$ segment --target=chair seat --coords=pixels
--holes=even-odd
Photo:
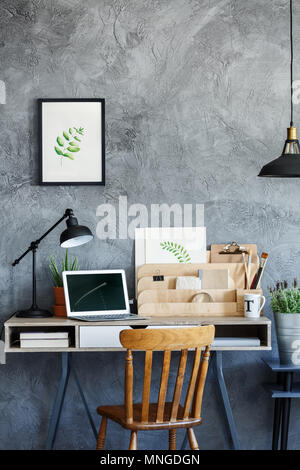
[[[177,417],[176,421],[172,422],[170,420],[172,405],[172,403],[165,403],[164,414],[164,418],[162,423],[156,423],[157,409],[158,404],[149,404],[149,415],[147,423],[141,423],[142,404],[133,404],[133,422],[129,424],[126,422],[125,415],[125,405],[99,406],[97,409],[98,414],[106,417],[118,423],[126,429],[137,430],[171,429],[190,427],[198,425],[202,422],[202,418],[197,419],[195,418],[191,418],[183,419],[183,407],[179,405]]]

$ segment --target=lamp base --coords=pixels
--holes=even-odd
[[[37,306],[33,306],[26,310],[23,310],[16,312],[16,317],[21,318],[43,318],[52,317],[53,315],[51,312],[43,309],[41,309]]]

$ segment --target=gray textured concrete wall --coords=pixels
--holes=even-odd
[[[127,195],[130,203],[204,203],[208,243],[236,240],[258,242],[259,249],[271,253],[263,287],[279,278],[291,278],[298,273],[300,212],[299,207],[300,189],[298,180],[270,180],[256,178],[261,166],[280,154],[289,120],[288,23],[288,6],[286,0],[134,0],[31,0],[0,0],[0,79],[6,83],[6,105],[0,104],[0,195],[1,199],[0,276],[0,303],[2,320],[17,308],[30,304],[30,257],[13,270],[10,262],[21,253],[29,242],[54,222],[67,207],[73,207],[80,221],[96,230],[96,207],[105,201],[117,205],[119,194]],[[42,187],[38,186],[37,121],[36,99],[43,97],[106,97],[107,169],[107,185],[103,187]],[[57,385],[59,363],[56,354],[9,355],[6,366],[0,366],[0,448],[43,448],[51,408]],[[225,354],[225,370],[232,405],[243,449],[265,449],[271,447],[272,405],[260,384],[270,378],[260,359],[270,353],[241,353]],[[97,405],[122,402],[123,396],[123,374],[124,354],[80,354],[75,357],[93,414]],[[76,250],[82,268],[126,267],[131,294],[133,290],[133,241],[125,240],[105,242],[95,238],[94,243]],[[93,449],[94,442],[75,387],[71,381],[55,447],[62,449]],[[222,449],[228,446],[220,401],[213,378],[209,377],[204,403],[203,424],[197,431],[200,448]],[[41,305],[48,306],[52,303],[51,284],[47,268],[49,255],[63,256],[57,245],[58,230],[44,241],[39,253],[38,288]],[[115,424],[109,424],[107,448],[127,448],[129,435]],[[140,433],[140,448],[165,448],[168,435],[160,433]],[[290,448],[299,448],[299,405],[295,402],[291,424]],[[296,4],[295,27],[296,59],[300,51],[299,10]],[[300,77],[299,60],[295,61],[295,78]],[[300,118],[296,106],[295,122]]]

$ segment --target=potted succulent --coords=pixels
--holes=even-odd
[[[67,316],[62,276],[63,271],[74,271],[79,270],[78,259],[77,257],[69,260],[68,250],[66,250],[66,254],[64,259],[62,262],[62,270],[59,270],[53,256],[50,257],[50,264],[49,266],[52,277],[53,283],[53,289],[55,301],[55,305],[53,307],[54,315],[59,316]]]
[[[277,338],[280,362],[284,364],[300,365],[300,291],[297,279],[294,279],[292,287],[289,287],[287,281],[277,282],[275,288],[269,288],[271,296],[271,304],[274,314]]]

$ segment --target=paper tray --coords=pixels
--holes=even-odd
[[[224,316],[241,316],[237,309],[237,302],[214,302],[212,303],[145,303],[139,307],[139,315],[150,316]]]

